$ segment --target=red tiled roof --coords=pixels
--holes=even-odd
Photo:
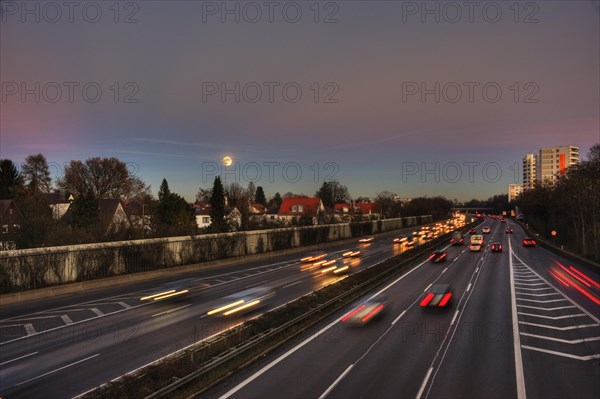
[[[319,209],[321,202],[320,198],[284,198],[280,207],[278,214],[281,215],[303,215],[307,214],[316,215]],[[293,212],[291,207],[295,205],[301,205],[303,208],[303,212]]]

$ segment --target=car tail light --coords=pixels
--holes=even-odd
[[[384,306],[380,304],[374,309],[370,312],[364,317],[363,316],[362,322],[365,323],[378,313],[380,312],[383,307]]]
[[[365,308],[365,305],[361,305],[343,317],[342,320],[344,322],[346,321],[360,311]]]
[[[422,307],[426,307],[431,301],[434,297],[434,294],[432,293],[428,293],[422,301],[421,300],[420,306]]]
[[[452,296],[452,293],[450,292],[448,293],[446,293],[438,305],[439,307],[443,307],[447,305],[447,304],[450,300]]]
[[[429,259],[433,259],[435,256],[435,254],[431,254],[429,257]]]

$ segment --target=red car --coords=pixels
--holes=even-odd
[[[450,302],[453,294],[451,288],[449,284],[434,284],[430,289],[423,298],[420,303],[420,307],[425,308],[437,307],[438,308],[446,308]]]
[[[506,234],[511,234],[515,231],[513,229],[509,228],[508,227],[505,231]]]
[[[530,237],[525,237],[523,240],[523,246],[528,247],[535,247],[537,242],[536,241],[534,238]]]
[[[429,259],[434,263],[445,261],[447,257],[447,253],[443,251],[439,250],[441,251],[436,251],[429,256]]]
[[[500,243],[496,242],[491,244],[491,251],[494,252],[502,252],[502,244]]]
[[[470,234],[477,234],[477,230],[475,229],[469,229],[468,232]]]

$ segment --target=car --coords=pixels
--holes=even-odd
[[[409,238],[407,242],[404,244],[408,247],[411,247],[415,245],[415,240],[413,238]]]
[[[500,219],[501,224],[502,223],[506,223],[506,219],[505,218],[501,218],[503,219]]]
[[[164,285],[159,289],[152,293],[149,293],[140,298],[140,300],[149,302],[154,301],[159,301],[167,299],[179,299],[186,296],[185,294],[187,294],[198,289],[205,288],[207,284],[199,283],[198,284],[197,279],[192,278],[182,279]]]
[[[434,284],[427,292],[424,296],[420,303],[420,308],[446,308],[450,304],[453,295],[451,286],[448,284]]]
[[[357,257],[360,256],[361,252],[362,251],[356,250],[351,250],[343,253],[342,252],[342,257],[345,258]]]
[[[475,229],[469,229],[468,232],[470,234],[477,234],[477,230]]]
[[[456,246],[457,245],[463,245],[464,241],[464,238],[463,238],[461,233],[459,232],[454,232],[450,241],[451,244]]]
[[[349,326],[363,326],[370,322],[377,320],[384,314],[387,306],[387,297],[381,294],[369,298],[353,307],[351,311],[344,315],[341,320],[342,323]]]
[[[221,305],[207,312],[207,316],[220,316],[220,317],[246,313],[260,308],[264,306],[269,298],[274,295],[274,290],[270,287],[262,286],[264,287],[254,287],[223,298]]]
[[[470,244],[469,246],[469,250],[472,252],[479,252],[481,250],[482,246],[481,244]]]
[[[306,263],[310,263],[320,261],[324,259],[327,255],[327,254],[323,252],[317,251],[318,252],[313,252],[308,255],[307,256],[300,259],[301,262]]]
[[[360,239],[359,238],[359,243],[369,243],[373,241],[374,239],[374,237],[365,237]]]
[[[505,231],[506,234],[511,234],[515,231],[513,229],[509,228],[508,227]]]
[[[393,239],[393,242],[396,244],[404,244],[408,241],[408,237],[406,236],[401,236]]]
[[[502,252],[502,244],[498,242],[495,242],[491,244],[491,252]]]
[[[436,251],[429,256],[429,258],[433,263],[437,263],[445,261],[447,257],[447,253],[441,250],[437,250],[439,251]]]
[[[485,234],[489,234],[491,230],[490,227],[483,227],[482,229],[482,233]]]
[[[537,243],[535,238],[529,237],[525,237],[523,240],[523,246],[526,247],[535,247]]]

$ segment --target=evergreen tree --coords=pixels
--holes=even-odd
[[[0,162],[0,199],[8,199],[16,197],[17,191],[23,186],[22,178],[13,162],[8,159],[2,159]]]
[[[269,202],[269,207],[274,207],[278,208],[280,207],[282,202],[282,198],[279,192],[277,192],[272,198]]]
[[[267,204],[267,202],[265,194],[262,186],[258,186],[256,189],[255,202],[264,206],[268,205]]]
[[[51,181],[49,169],[46,159],[43,154],[29,155],[26,159],[22,169],[22,174],[29,189],[35,192],[47,193],[50,192],[51,185]]]
[[[159,201],[160,201],[164,198],[168,197],[171,194],[168,183],[164,177],[159,188],[158,197]]]
[[[225,219],[225,197],[223,185],[219,176],[216,176],[213,184],[212,193],[210,200],[210,204],[211,230],[218,232],[222,232],[227,230],[227,227]]]
[[[90,189],[86,194],[78,196],[73,202],[71,206],[72,208],[71,214],[72,218],[72,225],[77,228],[88,229],[97,223],[99,218],[99,207],[98,202],[94,194]]]

